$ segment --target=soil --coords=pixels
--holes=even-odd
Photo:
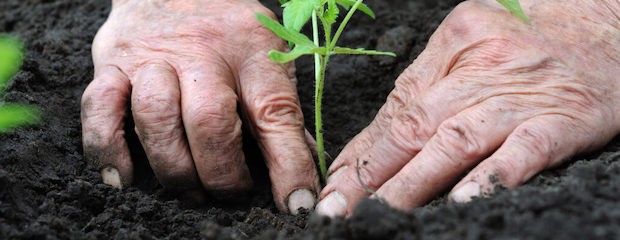
[[[119,191],[101,183],[98,171],[84,161],[81,143],[79,98],[94,74],[90,55],[92,38],[110,10],[110,1],[94,0],[1,0],[0,5],[0,31],[17,35],[25,41],[27,49],[24,65],[8,89],[6,101],[36,104],[44,111],[44,121],[38,126],[22,128],[0,137],[0,239],[326,239],[620,239],[620,147],[617,139],[599,152],[577,157],[562,167],[543,173],[516,190],[501,190],[491,198],[475,200],[467,204],[448,204],[443,196],[428,205],[410,212],[400,212],[373,201],[364,201],[351,219],[326,219],[309,213],[295,216],[278,213],[272,200],[264,166],[254,166],[257,185],[248,199],[233,204],[213,201],[201,206],[192,206],[167,196],[152,180],[152,174],[145,168],[139,169],[140,179],[133,187]],[[445,16],[460,1],[432,1],[392,0],[367,2],[377,11],[378,20],[373,22],[363,15],[357,16],[343,37],[343,45],[395,51],[400,56],[396,59],[369,57],[335,57],[329,69],[325,95],[325,127],[328,150],[334,157],[350,139],[371,121],[392,87],[394,80],[424,48],[430,35]],[[308,128],[312,130],[312,64],[309,58],[298,61],[299,89]],[[140,146],[132,145],[136,159],[140,159]],[[246,153],[257,153],[248,140]],[[267,0],[271,9],[277,9],[277,1]]]

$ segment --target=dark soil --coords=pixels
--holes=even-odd
[[[475,200],[468,204],[449,204],[442,198],[409,213],[399,212],[371,201],[364,202],[350,220],[331,220],[308,214],[296,217],[278,213],[271,198],[263,168],[254,174],[258,183],[249,199],[233,205],[215,201],[199,207],[193,207],[168,197],[151,180],[152,175],[144,170],[136,186],[120,191],[102,184],[98,172],[83,160],[79,116],[79,98],[93,76],[90,49],[92,38],[110,10],[110,0],[0,0],[0,32],[10,32],[25,40],[27,51],[25,63],[9,88],[7,101],[39,105],[45,113],[44,122],[38,126],[19,129],[12,133],[0,136],[0,239],[179,239],[183,238],[226,239],[290,239],[496,239],[620,239],[620,148],[617,139],[600,152],[575,158],[571,163],[540,175],[519,189],[501,191],[492,198]],[[400,57],[395,60],[369,57],[338,57],[333,59],[326,86],[325,115],[328,150],[334,157],[347,141],[369,123],[393,86],[394,80],[425,46],[426,40],[457,1],[432,1],[392,0],[368,2],[378,13],[378,21],[372,22],[360,14],[343,39],[343,45],[396,51]],[[309,58],[298,62],[299,88],[308,127],[312,128],[312,65]],[[273,9],[277,1],[267,0]],[[139,157],[139,144],[133,149]]]

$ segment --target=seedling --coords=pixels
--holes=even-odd
[[[39,121],[39,112],[37,108],[30,106],[18,104],[10,104],[3,101],[5,88],[10,79],[17,71],[21,65],[23,57],[22,51],[23,47],[21,43],[13,37],[5,35],[0,35],[0,133],[6,132],[16,127],[28,124],[33,124]]]
[[[291,52],[270,51],[269,56],[272,61],[280,63],[286,63],[294,60],[304,55],[314,55],[315,65],[315,131],[319,162],[319,168],[324,181],[326,177],[327,167],[324,151],[324,145],[322,115],[322,100],[326,67],[331,56],[340,54],[361,55],[384,55],[396,57],[394,53],[377,51],[360,48],[355,49],[336,46],[337,43],[353,14],[358,10],[363,12],[374,19],[376,15],[367,5],[363,4],[363,0],[280,0],[283,8],[283,25],[277,21],[260,14],[256,15],[257,19],[266,27],[278,36],[287,41],[292,48]],[[311,20],[312,22],[312,40],[299,31]],[[349,11],[339,24],[336,32],[332,34],[333,27],[337,22],[341,8]],[[319,20],[323,29],[323,38],[322,45],[319,39]]]
[[[354,13],[359,10],[374,19],[376,14],[361,0],[279,0],[283,8],[283,25],[277,21],[261,14],[256,15],[259,22],[281,38],[289,42],[292,49],[290,52],[270,51],[269,56],[272,61],[280,63],[286,63],[294,60],[304,55],[314,55],[315,69],[315,131],[321,176],[325,180],[327,169],[327,164],[325,159],[322,117],[322,99],[326,67],[331,56],[340,54],[363,55],[385,55],[395,57],[395,53],[370,50],[360,48],[354,49],[337,46],[337,42]],[[530,23],[523,11],[518,0],[496,0],[514,14],[525,22]],[[312,24],[312,40],[299,31],[311,20]],[[332,34],[333,27],[337,22],[341,7],[348,11],[345,17],[340,21],[336,32]],[[319,38],[319,20],[323,30],[323,46]]]

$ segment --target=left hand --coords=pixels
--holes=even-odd
[[[109,17],[97,34],[92,47],[95,77],[82,96],[82,121],[84,153],[87,160],[100,169],[103,182],[119,188],[130,186],[133,178],[133,164],[125,135],[125,118],[129,109],[133,117],[135,129],[152,169],[160,184],[167,190],[183,198],[202,200],[205,190],[214,198],[228,197],[249,190],[253,183],[242,146],[242,124],[255,136],[269,170],[275,204],[282,211],[297,214],[299,208],[313,208],[319,186],[311,151],[312,143],[304,132],[303,117],[295,86],[294,66],[274,63],[268,59],[268,50],[275,49],[285,51],[286,43],[260,24],[254,16],[259,13],[276,18],[274,14],[255,0],[115,0]],[[260,156],[251,156],[251,162]]]

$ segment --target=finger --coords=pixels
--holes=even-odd
[[[281,211],[289,212],[296,214],[299,208],[313,209],[315,204],[320,186],[317,173],[309,147],[307,143],[302,113],[295,85],[294,70],[290,64],[285,65],[272,62],[268,57],[268,49],[281,49],[280,41],[271,38],[271,33],[265,35],[257,34],[267,39],[261,43],[274,43],[273,46],[261,46],[242,63],[239,73],[243,108],[252,126],[253,133],[259,143],[269,170],[274,198],[277,206]]]
[[[385,128],[380,138],[374,141],[373,145],[365,149],[360,149],[361,153],[356,159],[345,160],[348,164],[340,172],[336,171],[330,181],[321,194],[321,198],[334,199],[328,195],[333,194],[345,198],[337,201],[333,200],[322,202],[320,212],[324,211],[326,215],[332,215],[336,212],[350,214],[359,201],[370,194],[369,189],[373,191],[382,186],[387,180],[391,178],[416,155],[433,135],[441,122],[463,110],[477,103],[481,99],[472,99],[467,89],[457,89],[455,82],[460,80],[455,76],[449,76],[437,82],[410,102],[400,112],[396,113],[390,122]],[[364,166],[358,171],[356,167],[359,161]],[[346,206],[343,210],[342,205],[337,202],[346,202]],[[360,179],[364,183],[360,185]]]
[[[591,130],[583,131],[583,125],[578,125],[574,119],[570,119],[564,116],[552,115],[545,115],[527,121],[514,130],[496,152],[477,166],[462,180],[454,187],[450,195],[450,201],[463,202],[469,201],[472,197],[487,196],[493,192],[496,186],[502,186],[508,188],[513,188],[523,184],[536,174],[543,170],[560,164],[573,155],[591,149],[603,143],[592,145],[592,143],[600,142],[601,135],[595,136]]]
[[[152,61],[138,69],[132,79],[133,90],[132,95],[132,110],[136,127],[136,131],[148,158],[151,166],[160,183],[167,189],[181,192],[196,191],[200,186],[187,142],[186,142],[181,119],[180,93],[178,79],[175,69],[165,61]]]
[[[446,97],[465,96],[462,91],[454,89],[456,94],[451,95],[439,87],[435,87],[434,93],[429,93],[429,88],[439,82],[449,82],[444,78],[449,71],[452,58],[457,52],[461,45],[442,31],[437,31],[431,38],[427,47],[396,81],[395,88],[390,94],[386,102],[370,125],[354,138],[342,151],[331,166],[328,172],[328,184],[321,193],[322,200],[332,193],[336,196],[342,196],[344,200],[337,200],[323,201],[317,211],[325,215],[341,215],[347,212],[347,208],[343,209],[339,202],[347,202],[346,206],[353,207],[364,197],[369,194],[366,188],[359,185],[356,177],[357,171],[350,166],[356,166],[358,161],[368,160],[377,156],[386,158],[373,167],[372,173],[363,178],[372,189],[376,189],[390,177],[418,152],[421,147],[434,131],[438,123],[424,122],[430,120],[427,116],[437,116],[440,120],[454,111],[447,110],[445,106],[463,106],[462,102],[455,101],[454,105],[443,101]],[[446,113],[438,117],[434,112],[428,113],[427,107],[431,107],[433,111],[442,111]],[[404,139],[402,133],[406,133],[408,137]],[[415,129],[423,126],[425,129]],[[340,187],[345,193],[340,193]]]
[[[128,147],[125,139],[124,122],[131,87],[127,76],[117,67],[110,66],[99,68],[95,75],[95,79],[89,84],[82,97],[81,102],[81,115],[84,155],[87,160],[101,171],[102,179],[104,183],[119,188],[129,185],[132,181],[133,167]]]
[[[214,197],[227,198],[247,190],[252,187],[252,180],[245,159],[242,148],[242,137],[241,120],[237,112],[238,99],[235,90],[234,79],[230,70],[223,61],[211,60],[204,60],[194,64],[186,64],[183,68],[181,76],[183,119],[193,158],[203,185]]]
[[[393,177],[388,181],[377,191],[377,195],[383,197],[391,206],[403,209],[411,209],[427,202],[452,183],[453,180],[462,174],[499,147],[513,129],[517,127],[530,113],[526,110],[518,107],[510,108],[505,107],[506,103],[502,100],[492,99],[464,111],[442,123],[435,134],[424,147],[420,153],[416,156]]]
[[[455,104],[459,106],[470,106],[477,101],[482,101],[484,97],[474,98],[470,96],[477,96],[481,94],[474,91],[481,88],[468,87],[468,83],[481,84],[476,81],[468,81],[467,76],[457,76],[464,71],[457,71],[470,65],[475,66],[480,63],[470,59],[494,59],[488,56],[505,50],[506,44],[482,43],[478,41],[479,35],[470,34],[471,30],[461,21],[454,21],[458,16],[451,16],[447,17],[430,39],[427,47],[418,58],[399,78],[396,83],[395,93],[391,94],[392,98],[388,102],[397,102],[396,106],[397,111],[387,111],[389,124],[396,132],[389,129],[391,127],[379,128],[373,128],[374,132],[363,136],[351,142],[342,152],[330,169],[330,173],[335,172],[341,167],[354,165],[358,159],[367,159],[370,146],[391,146],[395,148],[384,151],[375,152],[375,156],[383,156],[385,152],[394,160],[387,164],[393,171],[381,170],[377,171],[389,176],[412,157],[417,151],[420,145],[424,143],[429,134],[404,134],[408,137],[401,137],[399,133],[415,132],[423,131],[415,124],[422,124],[422,127],[427,127],[430,123],[421,121],[424,116],[424,107],[432,108],[428,116],[429,120],[437,119],[434,125],[428,128],[431,135],[442,120],[465,108],[455,108],[456,111],[437,110],[449,114],[442,116],[435,115],[436,108],[450,107]],[[421,103],[429,103],[425,106],[417,102],[419,98],[427,98]],[[404,129],[398,125],[404,124],[410,129]],[[420,97],[421,92],[425,92],[426,97]],[[433,94],[427,94],[428,90],[436,92]],[[326,188],[323,192],[329,192],[330,188]],[[463,104],[464,99],[471,101]],[[472,57],[474,52],[478,58]],[[408,110],[400,110],[405,108],[413,108]],[[436,86],[443,84],[443,88]],[[480,72],[479,68],[474,70]]]
[[[445,36],[436,33],[431,39],[428,46],[400,76],[395,83],[395,87],[391,92],[388,97],[385,104],[380,109],[372,122],[349,142],[341,152],[329,169],[328,176],[332,174],[342,167],[354,165],[356,160],[372,146],[377,140],[382,138],[392,119],[406,108],[408,104],[414,101],[417,96],[435,82],[444,77],[448,70],[449,64],[451,60],[449,55],[450,51],[439,51],[446,49]]]

